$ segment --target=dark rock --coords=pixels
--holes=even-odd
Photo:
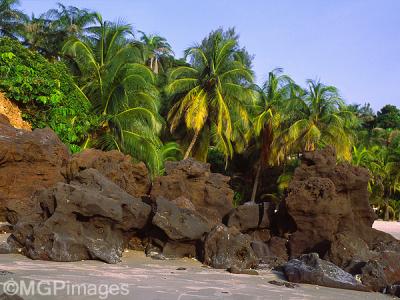
[[[400,286],[399,284],[395,284],[395,285],[388,286],[385,291],[385,293],[390,295],[395,296],[400,298]]]
[[[153,224],[165,232],[166,235],[172,240],[198,240],[202,238],[204,234],[210,232],[211,227],[205,218],[196,212],[188,209],[178,207],[173,203],[159,196],[156,201],[156,211],[152,221]]]
[[[165,166],[167,175],[155,178],[152,188],[151,193],[152,198],[155,199],[160,196],[172,201],[180,197],[184,197],[190,200],[198,213],[207,219],[210,224],[215,225],[221,222],[223,217],[230,212],[233,207],[233,190],[228,186],[229,177],[210,172],[210,164],[198,162],[192,159],[188,159],[177,162],[166,162]]]
[[[234,227],[228,228],[221,224],[214,227],[212,231],[206,236],[204,247],[204,263],[215,268],[222,269],[226,269],[231,267],[235,267],[239,269],[249,269],[257,265],[257,259],[250,245],[251,241],[249,236],[241,233]]]
[[[15,240],[24,247],[24,253],[31,258],[36,259],[62,261],[75,261],[89,259],[96,259],[111,263],[115,263],[119,261],[123,251],[125,242],[129,240],[132,231],[143,228],[148,222],[151,207],[140,200],[128,194],[115,184],[93,169],[88,169],[79,173],[70,184],[59,183],[53,188],[41,192],[37,197],[39,213],[33,218],[22,221],[16,224],[14,233],[10,236],[9,240]]]
[[[265,202],[260,204],[247,204],[239,206],[231,211],[228,216],[226,225],[229,227],[235,226],[239,231],[244,232],[248,231],[249,229],[264,228],[270,228],[271,224],[272,217],[274,213],[275,208],[273,204]]]
[[[61,173],[69,158],[69,152],[54,132],[48,128],[44,129],[36,129],[32,132],[14,128],[1,122],[0,127],[0,221],[7,221],[14,225],[21,217],[31,214],[34,204],[33,197],[36,192],[53,186],[55,183],[65,181]]]
[[[378,262],[374,260],[369,260],[362,268],[361,266],[360,275],[360,279],[363,285],[367,286],[369,289],[375,292],[382,292],[388,285],[388,284],[385,273],[382,267]]]
[[[187,257],[191,258],[196,257],[196,245],[193,243],[186,243],[170,241],[163,246],[162,253],[165,257],[170,258],[180,258]]]
[[[236,274],[254,275],[259,275],[259,274],[256,270],[250,269],[240,269],[234,266],[227,269],[227,270],[229,273]]]
[[[367,243],[353,233],[341,233],[336,235],[333,239],[330,245],[328,252],[324,258],[330,261],[340,267],[353,274],[348,268],[354,267],[354,263],[363,261],[364,262],[368,261],[373,255],[368,247]]]
[[[145,164],[141,163],[134,164],[131,157],[115,150],[106,152],[100,150],[88,149],[73,155],[66,168],[65,176],[71,181],[80,171],[91,168],[95,169],[128,193],[129,194],[135,197],[140,197],[146,195],[150,192],[151,183],[149,173]]]
[[[279,281],[273,280],[272,281],[268,281],[268,283],[273,284],[271,285],[284,286],[288,288],[295,288],[300,286],[297,284],[283,281]]]
[[[321,260],[316,253],[314,253],[303,255],[298,259],[292,259],[284,267],[285,274],[290,282],[312,284],[329,287],[363,291],[367,291],[367,288],[356,280],[352,275],[344,271],[328,261]]]
[[[273,236],[270,241],[266,243],[259,241],[253,241],[251,244],[252,250],[253,248],[255,254],[259,259],[260,263],[264,265],[266,264],[271,269],[280,267],[284,265],[288,260],[287,248],[286,247],[287,240],[279,237]]]
[[[268,242],[271,238],[271,234],[270,230],[266,229],[255,229],[257,230],[247,232],[248,236],[249,235],[253,241],[257,241]]]

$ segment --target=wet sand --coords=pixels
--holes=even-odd
[[[200,262],[192,259],[166,260],[156,260],[146,257],[142,252],[130,251],[125,253],[121,263],[115,265],[111,265],[96,261],[87,261],[67,263],[40,261],[33,261],[21,255],[0,255],[0,269],[14,273],[9,275],[0,275],[0,283],[12,278],[18,282],[22,279],[25,283],[32,279],[37,282],[41,280],[54,281],[63,281],[69,284],[89,284],[98,286],[108,284],[113,284],[117,285],[126,284],[129,294],[123,295],[110,296],[106,299],[143,299],[147,300],[166,299],[182,300],[195,299],[323,299],[390,299],[390,297],[377,293],[368,293],[328,288],[303,284],[293,289],[273,285],[267,282],[273,280],[281,280],[281,274],[270,271],[261,271],[259,276],[230,274],[222,270],[217,270],[204,267]],[[24,296],[25,299],[104,299],[105,293],[89,296],[73,296],[65,289],[52,296],[40,296],[36,295]],[[400,238],[400,224],[393,222],[379,222],[373,226],[384,230]],[[179,268],[187,268],[183,270],[176,270]]]

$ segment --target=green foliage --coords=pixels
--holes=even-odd
[[[93,117],[89,115],[90,104],[76,87],[73,79],[64,64],[60,62],[54,63],[50,63],[42,56],[36,52],[32,52],[23,47],[19,42],[8,38],[2,38],[0,41],[0,89],[6,93],[7,97],[17,102],[22,110],[24,118],[31,123],[34,128],[42,128],[48,126],[54,130],[59,136],[61,140],[69,146],[72,152],[76,152],[80,149],[79,145],[83,142],[85,135],[91,124]]]
[[[377,121],[377,127],[378,127],[386,129],[400,129],[400,109],[393,105],[385,105],[377,114],[376,123]]]

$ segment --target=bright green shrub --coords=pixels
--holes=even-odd
[[[94,120],[94,116],[90,114],[91,106],[89,102],[76,86],[72,77],[69,73],[67,67],[61,62],[50,62],[38,53],[29,50],[25,48],[17,41],[7,38],[2,38],[0,41],[0,90],[5,92],[8,98],[15,100],[22,111],[24,119],[31,123],[33,128],[38,128],[49,127],[53,129],[64,143],[67,144],[72,152],[76,152],[80,150],[80,146],[84,141],[86,134]]]

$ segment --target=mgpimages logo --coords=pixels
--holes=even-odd
[[[42,280],[38,281],[34,280],[24,280],[16,281],[13,279],[0,283],[0,291],[10,296],[18,295],[21,296],[33,296],[37,295],[42,296],[55,296],[59,295],[72,296],[98,296],[98,298],[102,300],[107,299],[111,296],[126,296],[130,294],[129,285],[124,283],[116,284],[99,284],[85,283],[75,284],[68,281],[54,280]]]

